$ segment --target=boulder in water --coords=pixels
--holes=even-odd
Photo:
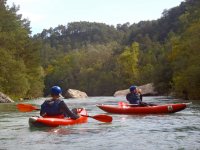
[[[147,96],[153,96],[158,95],[158,91],[157,93],[154,89],[153,83],[150,83],[136,87],[139,89],[141,89],[142,93],[142,95]],[[129,89],[124,89],[126,90],[120,90],[115,92],[114,95],[115,96],[124,96],[128,94],[129,93]]]
[[[86,93],[78,90],[72,89],[68,89],[64,96],[66,98],[84,98],[88,97]]]
[[[0,93],[0,103],[10,103],[14,102],[11,98],[1,92]]]

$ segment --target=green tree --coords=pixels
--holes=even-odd
[[[174,89],[176,93],[176,95],[183,97],[187,96],[188,98],[193,99],[198,99],[200,98],[200,94],[198,94],[200,89],[200,81],[199,77],[200,73],[200,64],[199,60],[200,56],[200,50],[199,52],[200,46],[199,47],[200,38],[200,34],[199,36],[200,30],[200,22],[196,22],[198,23],[191,24],[191,26],[182,34],[180,38],[177,38],[177,40],[173,45],[171,56],[173,66],[174,74],[173,78],[174,84]],[[188,93],[187,94],[187,95],[184,94]]]
[[[136,84],[139,83],[138,78],[138,73],[139,73],[138,69],[138,65],[139,49],[139,44],[135,42],[131,45],[132,46],[126,48],[119,56],[118,62],[119,72],[120,76],[123,77],[124,81],[127,86],[134,83]]]
[[[0,86],[0,90],[14,98],[25,97],[36,97],[42,95],[43,83],[42,69],[40,65],[39,53],[40,45],[38,41],[33,40],[30,36],[30,32],[29,21],[25,19],[21,19],[21,15],[18,15],[17,12],[19,9],[14,4],[10,9],[6,4],[6,0],[0,0]]]

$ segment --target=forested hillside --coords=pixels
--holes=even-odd
[[[40,42],[34,39],[29,36],[30,32],[30,28],[29,21],[21,18],[21,15],[17,15],[18,7],[14,6],[10,8],[6,6],[6,0],[0,0],[0,91],[5,93],[14,98],[23,97],[36,97],[42,95],[44,86],[43,81],[44,80],[43,75],[43,69],[40,64]]]
[[[56,84],[61,86],[64,91],[69,88],[75,88],[87,92],[89,96],[112,95],[116,90],[127,88],[132,84],[140,85],[153,82],[157,90],[161,94],[168,94],[172,92],[178,97],[193,99],[200,99],[200,66],[200,0],[187,0],[176,7],[163,11],[161,19],[150,21],[142,21],[136,24],[125,23],[119,24],[115,27],[101,23],[91,22],[73,22],[66,25],[61,25],[55,28],[45,29],[40,33],[31,37],[30,34],[30,26],[28,20],[22,20],[20,15],[16,15],[17,9],[15,6],[11,8],[7,7],[5,0],[0,0],[1,4],[0,15],[1,20],[0,29],[0,36],[1,40],[0,49],[1,56],[0,63],[0,91],[15,97],[36,97],[42,94],[44,87],[44,94],[48,96],[50,87]]]

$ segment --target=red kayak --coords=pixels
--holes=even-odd
[[[29,120],[29,124],[30,126],[41,127],[53,127],[62,126],[73,125],[77,124],[86,123],[88,121],[87,112],[85,109],[80,109],[79,112],[80,115],[86,115],[84,116],[79,116],[81,117],[75,120],[68,118],[60,118],[59,116],[55,117],[30,117]]]
[[[167,104],[163,105],[147,106],[139,106],[127,104],[122,106],[123,105],[103,105],[105,104],[97,105],[97,107],[98,107],[104,111],[109,113],[122,114],[163,114],[174,113],[182,110],[186,108],[190,103],[180,103],[178,104]]]

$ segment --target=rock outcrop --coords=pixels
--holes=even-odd
[[[154,83],[149,83],[144,85],[138,86],[139,87],[137,88],[142,90],[142,94],[145,96],[154,96],[159,94],[155,91],[153,84]],[[126,90],[120,90],[115,92],[114,95],[115,96],[124,96],[128,94],[129,93],[129,89],[124,89]]]
[[[150,83],[140,86],[137,87],[142,90],[142,94],[148,96],[155,96],[159,94],[157,93],[159,92],[155,91],[154,85],[153,87],[153,83]]]
[[[88,97],[86,93],[78,90],[72,89],[68,89],[64,96],[66,98],[84,98]]]
[[[11,98],[1,92],[0,93],[0,103],[10,103],[14,102]]]
[[[115,92],[114,95],[115,97],[120,96],[125,96],[129,93],[129,89],[124,89],[126,90],[120,90]]]

